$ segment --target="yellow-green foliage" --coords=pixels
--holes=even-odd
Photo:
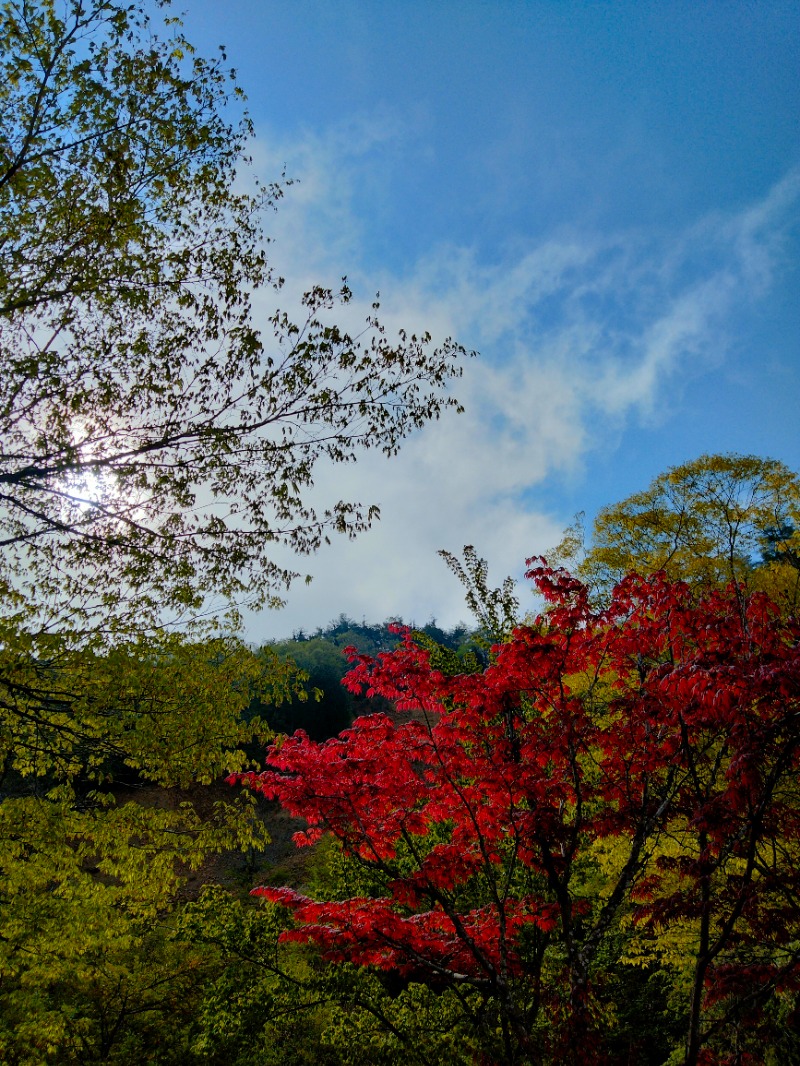
[[[268,652],[256,656],[234,638],[220,638],[199,642],[172,633],[143,636],[105,648],[95,640],[91,646],[66,633],[32,635],[6,623],[0,645],[0,753],[6,765],[25,777],[72,781],[79,774],[95,782],[109,779],[109,760],[116,759],[159,784],[187,786],[191,781],[207,782],[243,766],[242,743],[266,735],[258,722],[246,724],[241,716],[255,693],[261,692],[265,703],[281,702],[297,688],[297,671]]]
[[[8,626],[2,656],[0,716],[6,769],[0,807],[0,875],[3,934],[0,940],[0,1015],[14,1021],[0,1034],[8,1061],[36,1063],[80,1061],[106,1039],[116,1048],[130,1028],[130,1018],[158,1013],[184,978],[186,948],[170,948],[163,927],[182,879],[214,852],[264,846],[266,837],[248,796],[236,795],[200,815],[189,802],[147,806],[135,800],[117,803],[115,778],[173,786],[211,780],[245,765],[244,742],[266,734],[258,719],[246,725],[243,714],[255,692],[266,701],[278,701],[297,687],[297,673],[274,657],[256,656],[235,639],[192,642],[174,635],[126,643],[101,652],[59,637],[11,639]],[[102,1035],[101,1018],[118,1011],[114,1038]],[[150,956],[162,958],[155,970],[147,969]]]
[[[708,455],[670,469],[655,479],[647,489],[601,511],[594,522],[592,545],[578,571],[603,594],[631,569],[645,575],[664,569],[670,578],[707,586],[737,581],[750,590],[763,587],[772,594],[790,594],[796,603],[800,573],[796,568],[800,539],[800,480],[783,463],[770,459],[732,454]]]

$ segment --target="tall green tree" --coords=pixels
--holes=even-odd
[[[631,569],[647,576],[662,569],[670,578],[690,581],[696,587],[722,586],[733,580],[748,589],[764,588],[777,598],[789,596],[792,603],[796,602],[800,572],[795,564],[795,554],[800,546],[800,479],[782,463],[773,459],[733,454],[707,455],[667,470],[656,478],[648,488],[600,511],[594,523],[591,546],[578,571],[601,591],[606,592]],[[569,531],[564,544],[574,552],[577,545],[574,529]]]
[[[261,727],[241,724],[254,693],[269,702],[288,697],[296,675],[273,656],[256,657],[234,639],[204,636],[196,621],[204,611],[277,603],[297,573],[274,553],[310,554],[333,532],[354,536],[377,516],[377,507],[332,497],[318,509],[308,498],[320,464],[352,461],[366,447],[394,454],[406,435],[456,402],[445,394],[464,350],[450,340],[435,349],[427,335],[388,337],[373,312],[356,336],[336,322],[351,292],[317,287],[302,296],[298,318],[278,308],[261,324],[252,309],[265,290],[277,301],[283,283],[266,258],[263,219],[282,197],[283,183],[263,184],[249,170],[250,121],[229,118],[241,94],[221,54],[209,60],[196,54],[166,0],[0,0],[0,829],[0,1014],[14,1023],[0,1034],[0,1058],[21,1062],[118,1061],[132,1012],[116,1011],[101,989],[118,987],[151,1018],[140,955],[143,950],[163,960],[164,1001],[184,981],[163,936],[180,876],[215,849],[258,842],[258,825],[249,807],[221,809],[210,819],[187,807],[118,803],[115,776],[176,787],[244,767],[243,745]]]

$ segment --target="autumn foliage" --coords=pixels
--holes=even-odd
[[[403,987],[411,982],[457,995],[474,1033],[477,1062],[614,1062],[607,1038],[615,1006],[609,1002],[608,958],[613,946],[616,966],[662,967],[671,976],[681,1030],[674,1061],[712,1063],[750,1062],[777,1006],[789,1010],[800,981],[799,805],[800,655],[798,627],[761,594],[746,598],[736,587],[700,595],[685,583],[631,575],[616,586],[606,608],[594,609],[582,583],[533,559],[529,575],[548,605],[540,617],[494,648],[488,667],[458,672],[407,636],[396,650],[373,659],[353,653],[348,688],[392,699],[398,713],[364,716],[336,739],[317,744],[301,732],[270,748],[267,771],[238,778],[308,821],[301,845],[332,834],[354,873],[352,896],[317,901],[288,888],[259,888],[255,892],[293,912],[295,923],[283,938],[314,944],[327,960],[374,968]]]

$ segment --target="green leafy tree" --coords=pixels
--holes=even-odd
[[[463,549],[463,562],[450,552],[442,550],[439,554],[464,588],[466,604],[479,624],[479,634],[485,647],[508,638],[519,620],[519,601],[515,594],[513,577],[506,577],[501,587],[493,589],[488,586],[488,562],[479,557],[473,545],[466,545]]]
[[[243,719],[253,691],[275,704],[295,691],[297,674],[274,657],[257,656],[233,638],[191,642],[175,634],[116,645],[105,653],[65,647],[56,634],[49,643],[47,659],[18,648],[1,650],[6,702],[1,709],[4,772],[0,784],[0,1060],[33,1064],[96,1061],[141,1062],[148,1042],[173,1047],[178,1016],[188,1025],[184,1004],[204,957],[171,944],[169,926],[178,888],[216,853],[264,847],[267,837],[254,805],[232,797],[209,803],[201,788],[231,768],[247,766],[244,745],[267,735],[262,722]],[[186,1062],[179,1040],[171,1062]],[[152,1037],[161,1024],[169,1031],[169,1039]]]
[[[201,1061],[242,1066],[318,1066],[375,1066],[403,1066],[407,1063],[435,1066],[445,1061],[470,1066],[475,1062],[474,1048],[458,997],[444,989],[432,990],[422,985],[399,981],[356,966],[326,966],[315,951],[281,939],[291,925],[281,908],[247,906],[219,889],[209,888],[180,915],[181,935],[192,945],[204,945],[213,959],[197,1007],[195,1032],[191,1048]],[[339,851],[331,854],[320,879],[328,892],[335,885],[353,887],[352,871]]]
[[[371,446],[393,455],[406,435],[456,402],[444,394],[464,349],[449,340],[435,350],[427,335],[388,337],[373,312],[356,336],[335,322],[351,292],[317,287],[303,296],[298,319],[279,308],[258,328],[252,304],[283,284],[266,259],[262,220],[282,197],[282,183],[264,185],[248,171],[249,119],[233,124],[227,117],[240,94],[222,55],[209,60],[196,54],[166,2],[126,3],[119,0],[6,0],[0,3],[0,682],[0,924],[0,1015],[19,1021],[3,1034],[5,1058],[24,1063],[114,1060],[133,1032],[130,1011],[99,1037],[97,1003],[112,1017],[100,971],[150,1018],[140,954],[167,919],[181,876],[216,849],[259,842],[258,822],[247,805],[202,817],[194,809],[116,803],[115,776],[172,788],[244,767],[243,746],[261,727],[241,720],[255,693],[267,703],[290,697],[296,674],[271,654],[257,658],[234,640],[213,638],[196,622],[203,612],[275,604],[296,575],[274,552],[309,554],[333,531],[355,536],[377,516],[377,508],[333,497],[318,509],[308,499],[320,463],[348,462]],[[182,986],[182,965],[165,964],[164,998]],[[142,1061],[134,1041],[128,1061]]]
[[[594,522],[592,544],[577,571],[604,594],[631,569],[645,576],[663,570],[670,577],[703,587],[722,586],[733,580],[748,589],[764,589],[776,598],[797,602],[799,572],[794,562],[800,543],[800,479],[780,461],[752,456],[726,454],[705,456],[670,469],[655,479],[647,489],[601,511]],[[580,555],[580,522],[569,529],[563,545],[574,561]]]
[[[233,127],[224,115],[235,89],[220,57],[210,61],[195,55],[175,18],[167,18],[159,36],[142,7],[105,0],[24,0],[3,4],[0,15],[0,398],[3,583],[19,607],[53,618],[120,618],[133,609],[139,629],[146,615],[199,607],[209,593],[267,602],[294,576],[272,559],[276,544],[311,553],[332,530],[354,535],[372,521],[377,509],[335,499],[319,513],[306,498],[318,461],[350,462],[362,448],[377,447],[392,455],[405,435],[456,402],[442,395],[464,349],[450,341],[432,350],[429,336],[389,339],[373,314],[356,338],[335,324],[330,312],[351,297],[346,285],[337,294],[321,286],[306,293],[300,322],[277,309],[262,334],[252,317],[253,292],[282,285],[265,258],[261,219],[282,195],[281,185],[243,187],[250,122]]]

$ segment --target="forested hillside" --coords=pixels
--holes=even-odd
[[[462,654],[481,652],[476,640],[481,634],[461,625],[445,631],[432,622],[419,629],[396,619],[379,624],[358,623],[341,614],[338,619],[308,635],[298,631],[292,639],[269,644],[265,650],[266,654],[274,654],[297,665],[306,676],[306,691],[301,699],[296,696],[276,706],[254,700],[249,711],[264,718],[275,731],[290,733],[301,728],[316,740],[332,737],[351,724],[356,716],[388,707],[384,700],[368,701],[348,689],[341,683],[350,666],[345,650],[352,647],[364,654],[375,655],[393,650],[401,641],[400,631],[407,628],[418,634],[421,639]]]

